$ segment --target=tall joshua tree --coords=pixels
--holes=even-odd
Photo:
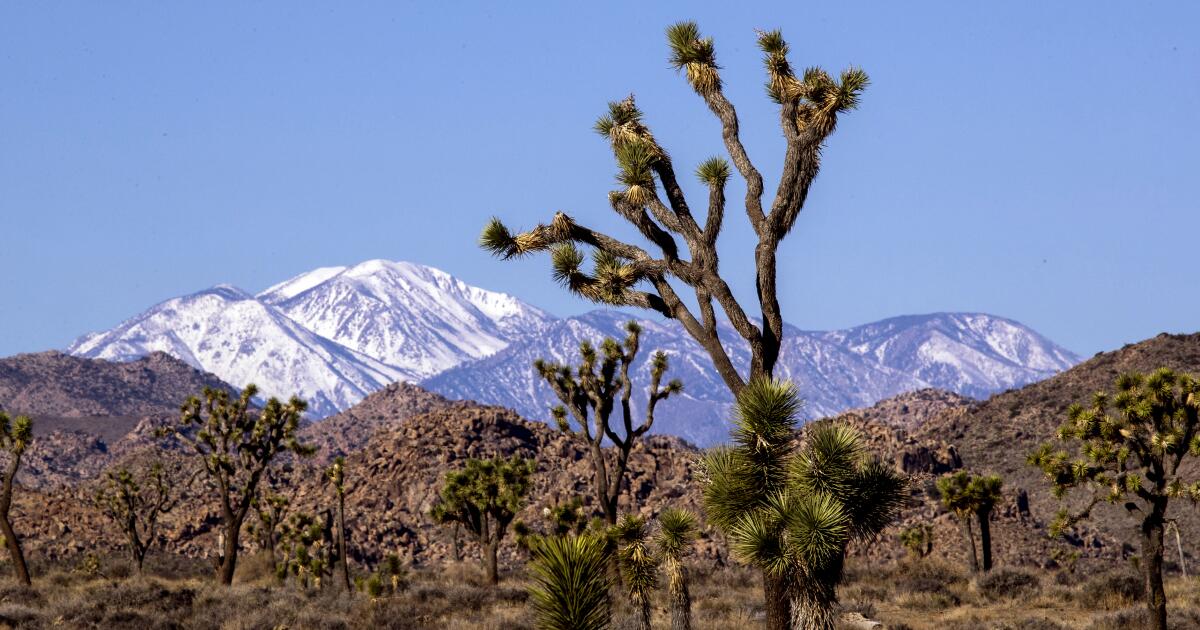
[[[581,363],[575,368],[541,360],[535,361],[535,368],[552,388],[562,404],[551,410],[560,430],[575,435],[587,443],[594,471],[593,490],[609,526],[617,523],[619,497],[624,485],[630,452],[637,441],[652,428],[657,404],[682,389],[682,383],[676,379],[661,387],[662,379],[668,367],[667,355],[661,351],[654,354],[651,364],[651,377],[646,408],[642,422],[635,426],[631,401],[633,386],[629,373],[639,351],[641,327],[632,321],[626,325],[627,335],[622,344],[611,338],[603,340],[599,353],[588,341],[580,344]],[[601,446],[606,437],[614,446],[614,457],[608,457]],[[619,406],[620,422],[616,427],[612,416]]]
[[[16,577],[19,581],[27,586],[32,584],[20,541],[13,527],[10,514],[14,489],[14,481],[22,462],[23,455],[32,439],[33,420],[27,416],[17,416],[14,422],[5,412],[0,411],[0,448],[7,452],[8,462],[3,471],[2,487],[0,487],[0,531],[8,548]]]
[[[791,605],[768,608],[768,627],[810,630],[833,630],[838,586],[842,579],[846,551],[852,541],[873,539],[893,520],[906,499],[907,478],[865,453],[860,434],[845,426],[823,422],[809,428],[799,450],[793,444],[799,400],[792,385],[775,381],[753,380],[742,390],[737,401],[733,446],[712,450],[704,461],[704,500],[709,519],[728,534],[734,553],[743,560],[761,568],[771,597],[780,589]]]
[[[261,410],[255,410],[250,402],[258,392],[254,385],[248,385],[237,399],[232,399],[227,391],[206,388],[202,398],[192,397],[183,405],[181,423],[166,432],[186,445],[201,461],[203,468],[216,490],[216,499],[220,508],[223,538],[222,549],[217,561],[217,579],[226,586],[233,583],[242,526],[257,497],[260,484],[275,458],[288,451],[303,456],[311,455],[314,449],[299,442],[296,436],[300,418],[307,404],[294,396],[287,404],[272,397]]]
[[[1089,496],[1081,512],[1061,511],[1051,527],[1052,533],[1060,534],[1089,515],[1100,502],[1120,504],[1137,519],[1141,540],[1141,562],[1150,617],[1156,630],[1166,629],[1166,598],[1162,577],[1164,538],[1168,507],[1172,499],[1186,498],[1193,502],[1200,501],[1200,481],[1185,460],[1200,457],[1200,382],[1194,376],[1176,373],[1164,368],[1147,375],[1132,373],[1119,376],[1115,383],[1116,394],[1096,393],[1090,406],[1071,405],[1057,435],[1063,449],[1047,443],[1030,455],[1029,462],[1043,470],[1056,497],[1063,498],[1075,490]]]
[[[337,543],[338,547],[337,552],[340,560],[343,583],[347,593],[351,593],[353,591],[349,568],[349,558],[347,552],[347,539],[345,517],[345,462],[344,457],[338,456],[326,471],[326,477],[334,489],[337,500],[337,512],[338,526]]]
[[[437,502],[431,510],[431,516],[435,522],[446,524],[455,523],[460,524],[474,535],[479,543],[486,576],[489,584],[498,584],[498,548],[516,514],[523,506],[532,484],[531,477],[536,468],[535,462],[515,455],[508,460],[499,458],[488,460],[468,459],[463,469],[447,473]]]
[[[142,573],[146,555],[158,538],[159,517],[171,511],[178,503],[181,492],[172,489],[172,484],[161,462],[155,461],[138,474],[124,467],[106,472],[104,480],[96,493],[95,503],[121,530],[126,540],[129,552],[138,573]]]
[[[789,48],[780,31],[760,32],[757,39],[767,68],[769,96],[780,105],[779,121],[786,143],[778,186],[768,208],[764,206],[764,180],[742,145],[737,111],[724,94],[712,38],[703,37],[695,23],[681,22],[666,29],[672,66],[684,73],[691,86],[720,122],[725,149],[746,186],[744,209],[758,241],[753,253],[756,267],[759,323],[752,321],[754,311],[739,303],[718,266],[717,239],[723,223],[726,207],[725,189],[732,170],[725,158],[713,157],[699,164],[695,175],[708,189],[707,207],[702,221],[694,214],[679,183],[673,159],[654,137],[632,97],[610,104],[608,113],[599,119],[595,129],[609,143],[618,165],[618,188],[608,195],[609,205],[650,243],[650,249],[616,239],[559,212],[549,222],[517,235],[494,217],[481,234],[480,244],[502,259],[541,251],[549,251],[555,278],[569,290],[597,303],[650,309],[675,320],[711,355],[715,368],[735,395],[749,378],[772,377],[784,332],[776,282],[778,247],[796,223],[818,170],[821,149],[843,113],[856,107],[868,80],[865,72],[851,67],[836,80],[819,68],[808,68],[798,77],[787,57]],[[718,335],[718,307],[750,350],[749,375],[740,374]],[[676,290],[675,281],[692,289],[697,311]],[[592,252],[593,270],[585,271],[582,248]]]
[[[974,574],[979,571],[979,562],[974,533],[973,522],[976,508],[976,504],[971,491],[971,478],[968,473],[961,471],[937,480],[937,486],[943,505],[959,520],[964,540],[967,546],[970,569]]]
[[[659,515],[659,528],[655,539],[667,576],[669,601],[672,630],[691,630],[691,603],[688,582],[687,568],[682,562],[697,534],[698,530],[695,515],[685,510],[668,508]]]

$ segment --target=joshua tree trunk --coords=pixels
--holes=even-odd
[[[767,630],[791,630],[791,614],[787,583],[785,579],[770,575],[764,569],[763,574],[764,600],[765,604],[765,618]]]
[[[992,556],[990,526],[990,511],[988,512],[981,512],[977,514],[979,522],[980,532],[980,546],[982,553],[982,570],[985,572],[990,571],[992,567]]]
[[[3,535],[10,553],[17,579],[26,586],[31,586],[31,579],[20,542],[11,524],[10,513],[13,490],[13,480],[20,464],[20,454],[12,455],[3,481],[3,487],[0,491],[0,531]]]
[[[226,585],[231,585],[233,581],[236,568],[237,556],[240,532],[240,521],[236,526],[232,523],[227,524],[225,534],[221,560],[219,568],[219,579],[221,584]]]
[[[347,540],[345,520],[345,506],[344,495],[339,492],[339,513],[338,517],[339,541],[339,551],[342,567],[342,575],[345,588],[348,593],[353,592],[349,568],[349,558],[347,552]]]
[[[1166,502],[1165,497],[1155,502],[1150,513],[1144,520],[1141,528],[1142,536],[1142,561],[1148,610],[1154,630],[1166,630],[1167,623],[1166,597],[1163,583],[1162,572],[1164,549],[1164,537]]]
[[[633,603],[638,608],[637,630],[651,630],[651,606],[649,598],[646,594],[635,592],[632,596]]]
[[[498,543],[495,539],[491,539],[484,542],[482,546],[484,557],[485,573],[488,584],[493,585],[498,584]]]
[[[667,557],[665,567],[668,579],[669,602],[671,614],[671,630],[691,630],[691,604],[686,567],[679,558]]]
[[[979,562],[976,550],[972,525],[970,516],[969,515],[962,519],[962,526],[964,541],[967,545],[969,552],[970,568],[973,573],[979,572]]]
[[[834,585],[818,580],[807,580],[798,580],[792,590],[791,603],[791,629],[796,630],[834,630],[836,623],[836,591]]]

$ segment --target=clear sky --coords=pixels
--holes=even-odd
[[[493,3],[13,3],[0,4],[0,353],[62,348],[80,333],[109,327],[163,299],[227,281],[253,292],[310,268],[386,257],[425,263],[564,315],[593,308],[553,285],[545,259],[497,263],[473,245],[484,221],[494,213],[524,228],[562,209],[591,225],[628,235],[604,201],[616,171],[605,143],[589,129],[607,102],[635,92],[653,130],[683,172],[723,149],[716,120],[667,62],[664,26],[693,18],[714,38],[729,96],[739,108],[748,147],[772,191],[783,148],[774,106],[766,97],[754,28],[783,28],[796,66],[863,66],[873,79],[859,110],[842,119],[797,230],[785,243],[780,265],[785,320],[809,330],[845,327],[893,315],[950,310],[984,311],[1018,319],[1085,356],[1157,334],[1200,330],[1197,252],[1200,169],[1200,4],[1091,2],[797,3]],[[753,297],[750,232],[739,206],[732,205],[721,242],[723,266],[741,296]]]

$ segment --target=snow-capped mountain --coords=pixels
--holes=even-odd
[[[472,287],[442,271],[413,263],[372,260],[354,266],[319,268],[268,288],[256,296],[226,285],[168,300],[106,332],[84,335],[67,349],[74,355],[126,361],[157,351],[169,353],[234,385],[257,384],[265,395],[299,395],[308,400],[314,418],[336,413],[395,380],[415,382],[442,395],[510,406],[529,418],[546,419],[555,400],[531,368],[536,358],[575,363],[579,341],[623,336],[627,314],[602,310],[560,320],[509,295]],[[869,404],[903,391],[935,387],[977,397],[1038,380],[1077,363],[1078,358],[1017,322],[984,314],[938,314],[900,317],[845,330],[812,332],[788,327],[776,375],[796,381],[806,401],[806,416],[818,417]],[[661,348],[671,357],[670,377],[684,381],[685,392],[660,406],[655,430],[680,435],[702,446],[725,440],[731,398],[705,352],[672,321],[643,321],[641,364],[635,369],[639,385],[644,385],[652,352]],[[749,356],[739,337],[728,328],[722,331],[735,365],[745,371]]]
[[[385,363],[397,366],[423,379],[467,361],[488,356],[506,347],[511,337],[535,333],[551,321],[551,316],[506,294],[487,291],[466,284],[443,271],[411,263],[371,260],[352,267],[321,268],[262,291],[257,297],[310,331]]]
[[[395,380],[412,380],[416,375],[399,366],[388,365],[316,334],[283,315],[280,311],[233,286],[219,285],[208,290],[167,300],[103,333],[93,333],[80,338],[67,349],[72,355],[120,361],[132,360],[160,350],[239,387],[251,383],[258,385],[263,395],[285,397],[295,394],[309,401],[311,415],[320,416],[336,412]]]
[[[775,376],[795,381],[805,402],[804,415],[813,419],[868,405],[902,392],[934,387],[978,397],[1041,379],[1077,363],[1078,358],[1015,321],[979,314],[936,314],[896,318],[843,331],[811,332],[788,326]],[[539,336],[520,340],[487,359],[463,364],[422,382],[423,387],[450,397],[467,398],[511,407],[530,418],[548,420],[548,410],[557,403],[550,389],[541,383],[529,365],[537,358],[576,364],[578,343],[584,339],[596,342],[605,337],[621,338],[628,315],[598,311],[558,321]],[[656,428],[706,446],[727,439],[731,396],[702,349],[675,322],[643,322],[643,348],[666,350],[672,363],[667,376],[684,381],[684,395],[662,402],[656,413]],[[650,351],[644,351],[635,372],[635,382],[642,391],[648,382]],[[750,357],[744,345],[735,342],[729,346],[734,364],[744,371]],[[731,328],[722,332],[722,339],[739,339]]]

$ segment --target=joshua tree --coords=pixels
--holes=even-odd
[[[670,610],[673,630],[691,630],[691,603],[688,582],[687,569],[683,562],[683,558],[688,552],[698,532],[696,517],[688,511],[670,508],[663,511],[659,517],[659,528],[655,539],[667,576]]]
[[[931,553],[933,548],[933,527],[926,523],[905,527],[899,534],[899,539],[912,558],[923,559]]]
[[[32,584],[20,541],[13,527],[10,515],[14,488],[14,480],[20,468],[23,455],[32,439],[33,420],[27,416],[19,416],[12,420],[6,412],[0,411],[0,448],[7,453],[8,461],[3,473],[2,488],[0,488],[0,530],[10,554],[17,580],[27,586]]]
[[[654,137],[632,97],[609,104],[609,112],[597,121],[596,130],[610,144],[619,167],[619,188],[608,195],[609,205],[651,244],[649,249],[623,241],[589,227],[560,211],[548,222],[516,235],[496,217],[482,231],[479,244],[500,258],[512,258],[536,252],[550,252],[554,277],[572,292],[598,303],[643,308],[676,320],[710,355],[715,369],[735,396],[750,379],[772,378],[785,331],[777,289],[777,251],[794,226],[819,169],[820,152],[842,114],[856,107],[869,78],[858,68],[846,69],[836,81],[820,68],[809,68],[798,78],[787,58],[788,46],[779,30],[759,33],[757,40],[767,68],[769,96],[780,105],[780,124],[786,143],[775,197],[765,209],[763,177],[751,161],[742,142],[736,109],[724,94],[712,38],[702,36],[695,22],[681,22],[666,29],[672,66],[685,73],[689,83],[720,122],[725,149],[746,186],[744,209],[758,242],[754,249],[759,323],[752,321],[754,310],[744,308],[719,270],[717,244],[726,208],[725,187],[732,170],[724,158],[714,157],[700,163],[695,174],[709,192],[702,224],[684,196],[671,156]],[[748,374],[740,373],[718,331],[718,306],[751,355]],[[786,619],[787,600],[779,585],[765,585],[768,619]],[[697,312],[693,311],[686,296],[677,293],[673,280],[692,289]],[[590,273],[583,269],[584,254],[579,247],[590,249],[595,263]]]
[[[277,575],[281,581],[291,575],[301,588],[307,588],[311,585],[320,589],[323,584],[323,577],[330,572],[332,565],[331,550],[332,544],[331,519],[301,512],[293,514],[280,528],[280,538],[284,545],[283,559],[276,567]]]
[[[769,96],[780,105],[780,123],[786,144],[779,184],[769,208],[763,208],[764,179],[750,159],[741,141],[737,113],[723,92],[712,38],[702,37],[695,23],[683,22],[667,28],[671,65],[684,72],[690,85],[720,121],[725,149],[746,185],[745,210],[758,241],[755,251],[758,304],[745,310],[718,269],[717,239],[725,215],[725,187],[732,170],[724,158],[714,157],[701,163],[695,173],[708,190],[707,208],[702,223],[684,197],[671,156],[652,135],[632,97],[609,104],[609,112],[598,120],[595,129],[610,144],[617,162],[619,188],[608,195],[609,206],[651,243],[650,251],[585,226],[561,211],[548,223],[516,235],[494,217],[481,234],[480,244],[502,259],[541,251],[550,252],[555,278],[569,290],[597,303],[648,309],[675,320],[711,355],[717,371],[735,395],[746,382],[718,335],[717,303],[750,352],[749,378],[772,377],[784,331],[776,284],[777,250],[796,222],[818,170],[821,148],[837,125],[839,115],[856,107],[868,80],[863,70],[848,68],[837,81],[820,68],[810,68],[798,77],[787,58],[788,47],[779,30],[758,33],[758,45],[765,55]],[[687,286],[694,292],[698,316],[675,289],[672,280]],[[593,251],[594,266],[591,272],[583,270],[584,255],[579,246]],[[751,320],[754,309],[761,313],[761,325]]]
[[[333,487],[337,498],[337,510],[338,526],[337,543],[338,547],[337,552],[341,567],[341,571],[344,585],[348,593],[352,592],[352,584],[349,569],[349,558],[347,554],[347,538],[345,520],[345,487],[344,478],[345,462],[344,457],[338,456],[326,471],[326,477]]]
[[[257,518],[257,522],[251,524],[250,532],[257,537],[260,548],[267,553],[274,563],[280,562],[276,555],[280,540],[280,528],[285,522],[290,507],[290,499],[286,496],[269,489],[256,497],[253,504]]]
[[[624,584],[635,607],[639,611],[638,630],[650,630],[651,608],[651,593],[657,585],[657,571],[660,560],[652,551],[648,543],[648,534],[645,521],[639,517],[626,514],[614,529],[613,536],[618,546],[617,551],[618,564]]]
[[[593,535],[545,537],[537,542],[532,549],[530,600],[538,621],[538,627],[547,630],[604,630],[609,626],[611,615],[609,591],[612,585],[609,575],[609,555],[604,541]]]
[[[498,569],[497,558],[499,545],[517,512],[522,508],[531,485],[531,478],[536,468],[535,462],[514,455],[508,460],[497,458],[488,460],[468,459],[463,469],[447,473],[438,500],[430,512],[433,520],[442,524],[459,523],[475,536],[480,546],[486,577],[490,584],[498,584]]]
[[[122,531],[138,573],[142,573],[145,556],[158,538],[157,529],[160,516],[167,513],[178,504],[180,492],[172,492],[172,486],[161,462],[155,461],[136,478],[133,472],[124,467],[106,472],[105,478],[95,496],[95,503]]]
[[[990,524],[991,514],[995,506],[1002,499],[1002,479],[996,475],[980,476],[971,476],[963,470],[938,480],[938,489],[944,505],[961,520],[965,542],[968,544],[971,569],[974,573],[980,570],[971,521],[973,517],[978,522],[980,531],[980,546],[983,558],[982,570],[986,572],[992,568],[992,558]]]
[[[258,391],[254,385],[248,385],[237,399],[231,399],[228,392],[206,388],[202,398],[192,397],[183,405],[181,424],[167,432],[187,446],[202,460],[203,468],[215,487],[221,513],[222,531],[222,549],[217,561],[217,578],[223,584],[232,584],[236,565],[242,526],[257,497],[260,483],[275,458],[286,451],[307,457],[314,449],[299,442],[296,435],[300,418],[306,407],[305,402],[295,397],[285,404],[272,397],[261,411],[252,409],[251,401]]]
[[[561,431],[574,434],[588,444],[594,471],[593,489],[609,525],[617,524],[618,500],[624,484],[629,455],[636,441],[651,429],[657,404],[683,388],[680,381],[672,380],[664,387],[659,387],[669,364],[664,352],[655,352],[651,365],[651,380],[643,423],[635,427],[631,402],[633,387],[629,372],[638,352],[641,328],[635,321],[626,325],[627,335],[623,343],[605,338],[598,353],[589,342],[580,344],[581,364],[576,368],[538,360],[534,367],[552,388],[562,404],[551,411]],[[606,437],[615,446],[615,461],[611,462],[601,446]],[[613,427],[612,415],[618,405],[620,409],[620,426]],[[573,428],[569,419],[576,421]]]
[[[704,459],[704,500],[710,520],[727,533],[735,556],[763,569],[769,602],[776,597],[790,598],[790,606],[768,608],[769,628],[794,628],[806,630],[829,630],[834,627],[837,585],[841,582],[847,546],[854,540],[871,540],[894,519],[906,499],[906,478],[878,460],[865,455],[860,434],[847,427],[826,421],[808,426],[803,446],[798,451],[792,447],[799,401],[792,384],[762,379],[751,381],[737,397],[733,446],[714,449]]]
[[[1067,420],[1058,430],[1059,441],[1070,450],[1046,443],[1029,456],[1030,463],[1041,468],[1052,485],[1055,496],[1061,498],[1078,489],[1090,496],[1081,512],[1061,511],[1052,526],[1052,533],[1060,534],[1088,515],[1102,501],[1121,505],[1140,522],[1141,562],[1150,616],[1156,629],[1166,629],[1166,598],[1162,577],[1165,526],[1170,499],[1186,498],[1193,502],[1200,500],[1200,482],[1184,460],[1200,457],[1200,381],[1191,375],[1179,374],[1164,368],[1147,375],[1133,373],[1120,376],[1116,381],[1116,394],[1096,393],[1090,406],[1072,405],[1067,412]]]

